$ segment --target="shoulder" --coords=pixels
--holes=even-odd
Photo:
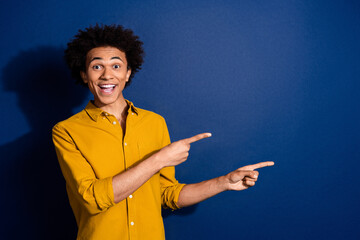
[[[165,121],[164,117],[163,117],[159,114],[152,111],[147,110],[140,108],[136,107],[137,112],[139,117],[146,119],[150,119],[160,121]]]
[[[81,112],[77,113],[66,119],[57,123],[53,128],[52,130],[61,130],[63,131],[67,129],[84,121],[85,120],[89,119],[89,117],[84,109]]]
[[[152,111],[146,110],[141,108],[135,107],[135,111],[133,113],[136,117],[137,118],[133,118],[138,126],[146,126],[149,128],[157,129],[158,130],[166,128],[167,130],[166,122],[164,118],[164,117],[159,114]]]

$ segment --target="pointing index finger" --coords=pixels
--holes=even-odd
[[[190,144],[205,138],[211,137],[213,135],[210,133],[203,133],[196,135],[192,137],[184,139],[186,142]]]
[[[257,169],[265,167],[272,166],[274,165],[274,162],[272,161],[267,161],[265,162],[261,162],[256,164],[250,165],[245,166],[240,169],[247,170],[252,170],[250,171]]]

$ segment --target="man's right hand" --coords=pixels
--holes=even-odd
[[[191,144],[202,139],[206,138],[211,137],[211,133],[202,133],[192,137],[184,139],[174,142],[163,148],[158,152],[156,153],[156,157],[161,164],[161,168],[166,167],[179,165],[180,164],[187,160],[188,157]]]

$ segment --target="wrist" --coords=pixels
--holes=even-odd
[[[149,157],[147,162],[149,163],[150,167],[150,168],[154,168],[155,172],[157,172],[161,170],[161,169],[165,167],[162,160],[161,155],[160,156],[159,152],[157,152],[154,154],[150,157]]]
[[[227,177],[225,176],[220,176],[216,178],[217,181],[217,185],[220,192],[226,191],[230,190],[228,180],[227,182]]]

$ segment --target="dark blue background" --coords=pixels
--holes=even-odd
[[[96,23],[121,24],[134,30],[144,42],[146,56],[142,71],[136,75],[132,85],[124,93],[137,106],[157,112],[166,118],[173,141],[206,131],[211,131],[214,137],[193,144],[189,160],[177,167],[177,177],[182,182],[191,183],[218,176],[247,164],[271,160],[277,162],[274,167],[261,169],[257,187],[241,192],[226,192],[193,207],[173,212],[165,211],[164,216],[167,239],[360,239],[360,182],[358,174],[360,163],[360,2],[347,0],[328,1],[253,1],[84,1],[26,1],[14,0],[2,3],[0,11],[1,53],[0,119],[1,129],[0,145],[1,217],[0,239],[75,239],[76,225],[67,200],[64,181],[60,172],[51,140],[51,127],[57,122],[82,109],[90,98],[87,90],[74,84],[62,59],[63,49],[77,30]]]

